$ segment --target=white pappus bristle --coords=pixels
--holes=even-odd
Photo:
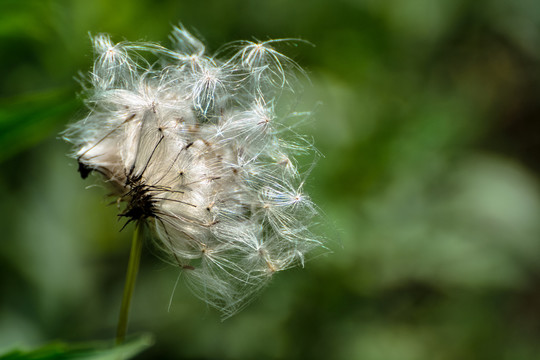
[[[323,244],[310,230],[318,211],[303,189],[305,177],[299,173],[292,149],[306,150],[303,142],[292,145],[297,134],[283,121],[287,117],[276,114],[275,105],[283,91],[292,90],[291,81],[301,70],[297,64],[273,48],[274,44],[288,40],[232,43],[227,49],[235,49],[226,60],[206,55],[204,44],[180,26],[174,28],[171,38],[174,48],[169,50],[157,44],[123,42],[115,44],[106,34],[93,37],[95,61],[89,80],[86,102],[89,112],[85,118],[71,125],[65,133],[65,138],[74,145],[74,157],[78,160],[81,177],[85,178],[92,172],[99,173],[123,205],[121,215],[128,221],[142,221],[152,230],[154,243],[172,263],[180,268],[195,293],[228,317],[245,305],[256,291],[266,284],[274,273],[302,263],[307,252]],[[152,64],[143,57],[145,53],[158,59]]]

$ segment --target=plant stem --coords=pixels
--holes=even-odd
[[[127,330],[127,325],[131,300],[140,263],[142,244],[142,225],[137,221],[133,235],[131,248],[127,271],[126,279],[120,313],[117,330],[116,343],[120,344],[124,342]]]

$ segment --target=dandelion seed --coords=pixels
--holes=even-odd
[[[205,55],[204,45],[182,27],[175,27],[172,36],[174,48],[170,51],[158,45],[125,42],[114,45],[106,34],[94,36],[95,62],[90,78],[92,85],[87,94],[88,115],[68,128],[64,137],[75,146],[73,156],[78,160],[80,176],[85,179],[94,171],[109,185],[122,208],[119,215],[126,220],[125,225],[134,222],[151,230],[154,243],[171,263],[180,269],[195,294],[222,311],[227,318],[246,305],[256,292],[277,272],[298,264],[303,266],[305,254],[322,243],[309,229],[318,211],[303,189],[303,183],[290,150],[306,151],[306,142],[293,143],[283,137],[299,137],[284,121],[288,116],[279,116],[274,109],[276,92],[289,85],[289,77],[300,70],[297,64],[270,46],[286,40],[236,43],[240,47],[231,58],[223,60]],[[142,56],[143,51],[158,57],[155,64],[149,64]]]

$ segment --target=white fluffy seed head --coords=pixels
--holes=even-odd
[[[157,45],[126,42],[115,44],[105,35],[94,36],[95,63],[90,78],[87,101],[89,113],[85,118],[71,125],[65,133],[65,138],[72,143],[82,177],[86,178],[91,172],[100,173],[124,207],[121,215],[129,221],[143,222],[153,230],[155,244],[175,266],[179,266],[196,294],[222,311],[225,317],[235,314],[276,272],[304,262],[305,254],[322,243],[309,231],[318,210],[303,190],[303,180],[297,170],[291,149],[304,150],[302,143],[294,144],[282,138],[294,134],[274,110],[277,95],[290,85],[289,79],[299,66],[272,47],[279,39],[260,43],[246,42],[235,45],[236,51],[229,59],[223,60],[205,55],[205,45],[181,27],[175,27],[172,36],[174,48],[170,50]],[[159,58],[152,66],[141,56],[145,52]]]

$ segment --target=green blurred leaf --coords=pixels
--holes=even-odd
[[[41,140],[49,136],[56,130],[58,130],[59,124],[66,121],[65,118],[77,108],[78,103],[72,93],[64,90],[54,90],[0,100],[0,161],[39,142]]]
[[[73,344],[57,343],[48,344],[38,349],[27,351],[19,350],[15,350],[0,356],[0,360],[44,360],[61,359],[65,360],[70,359],[93,360],[115,360],[132,358],[153,344],[153,339],[150,335],[146,334],[118,346],[112,346],[107,343]]]

